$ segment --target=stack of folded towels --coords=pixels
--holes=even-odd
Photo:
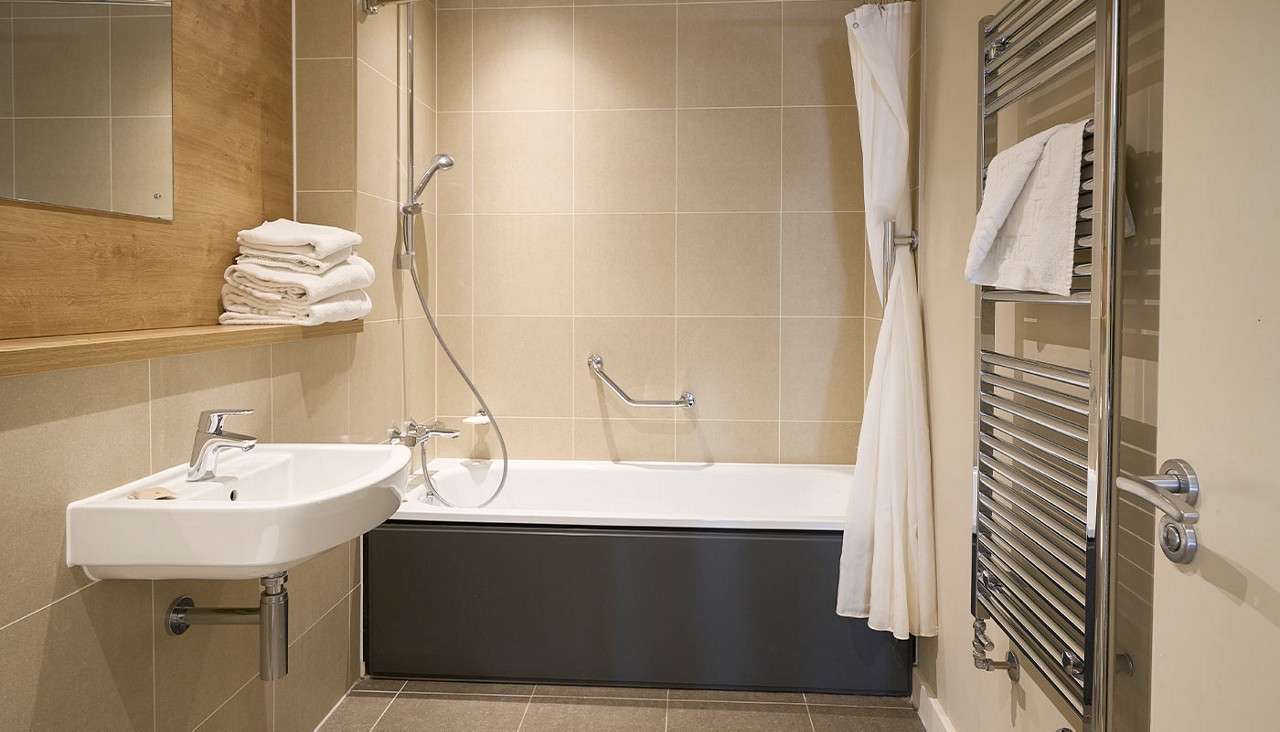
[[[361,235],[336,227],[301,223],[286,219],[278,219],[238,233],[239,257],[225,272],[222,296],[225,311],[219,318],[220,323],[230,325],[279,324],[292,325],[313,325],[362,318],[371,311],[371,300],[365,291],[374,281],[374,267],[353,252],[362,242]]]

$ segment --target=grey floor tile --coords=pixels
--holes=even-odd
[[[624,687],[608,686],[591,686],[539,684],[534,691],[534,697],[560,697],[647,699],[666,700],[667,690],[659,688]]]
[[[673,699],[669,705],[667,731],[672,732],[690,731],[703,732],[810,732],[811,728],[806,706],[801,704],[735,703],[727,702],[677,701]]]
[[[420,680],[409,680],[401,692],[408,693],[481,694],[512,695],[522,695],[527,696],[533,693],[534,684],[521,684]]]
[[[672,689],[670,693],[670,700],[713,701],[764,702],[777,703],[805,703],[803,694],[796,692],[723,691],[718,690],[678,689]]]
[[[364,693],[354,692],[343,700],[319,729],[322,732],[368,732],[392,702],[394,695],[385,693]]]
[[[807,703],[836,706],[882,707],[893,708],[911,708],[911,702],[909,697],[899,697],[841,694],[805,693]]]
[[[364,677],[357,681],[352,690],[365,691],[374,691],[397,692],[404,686],[405,682],[403,679],[379,679]]]
[[[521,732],[606,732],[613,729],[622,732],[662,732],[666,718],[666,701],[645,700],[593,699],[541,698],[535,697],[530,705],[521,727]]]
[[[425,731],[457,732],[463,730],[470,732],[515,732],[529,703],[529,697],[431,694],[401,694],[395,699],[377,726],[378,732]]]
[[[811,716],[815,732],[924,732],[924,728],[914,709],[879,708],[838,706],[810,705],[808,709]]]

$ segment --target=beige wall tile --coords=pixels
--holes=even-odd
[[[110,168],[109,119],[17,119],[15,123],[15,191],[19,198],[87,208],[110,209]]]
[[[507,10],[492,10],[474,13],[474,61],[475,107],[479,110],[511,110],[566,109],[572,105],[573,69],[572,65],[573,11],[567,8],[520,8]]]
[[[520,7],[559,6],[570,4],[560,0],[474,0],[474,7],[477,9],[486,9]]]
[[[477,313],[491,315],[571,315],[571,217],[567,215],[487,215],[475,217],[474,249],[475,285],[474,306]]]
[[[248,683],[198,727],[199,732],[245,732],[249,730],[273,730],[273,713],[274,701],[271,682],[265,682],[255,679]]]
[[[571,417],[571,319],[566,317],[475,317],[475,368],[473,375],[477,384],[483,385],[483,395],[497,415],[539,417]]]
[[[436,13],[434,7],[425,3],[420,3],[415,11],[414,52],[415,67],[414,82],[415,87],[414,92],[416,99],[434,109],[437,105],[436,93],[437,75],[436,71],[437,43]]]
[[[399,69],[401,54],[401,36],[400,26],[401,12],[383,12],[368,14],[358,10],[355,21],[356,58],[365,62],[379,74],[394,83],[400,83]]]
[[[782,322],[782,418],[804,420],[861,420],[863,402],[863,326],[861,318],[784,318]]]
[[[328,57],[348,57],[354,55],[354,4],[345,0],[299,0],[295,5],[295,52],[297,58]]]
[[[112,210],[140,215],[158,217],[173,217],[173,178],[171,118],[128,118],[112,120],[111,143],[111,162]]]
[[[771,315],[779,312],[779,214],[679,214],[677,228],[678,294],[677,313],[681,315]]]
[[[683,107],[778,105],[781,100],[782,59],[781,54],[781,3],[729,3],[725,4],[689,5],[680,9],[679,16],[679,103]]]
[[[677,116],[676,111],[618,111],[614,112],[580,112],[575,115],[574,142],[574,207],[576,211],[607,212],[665,212],[674,210],[676,203],[676,168]]]
[[[350,373],[351,415],[350,440],[354,442],[374,443],[385,441],[390,427],[403,419],[404,407],[403,334],[400,320],[399,321],[366,322],[363,332],[354,336],[354,355]]]
[[[539,212],[567,212],[570,208],[571,184],[571,150],[572,118],[569,112],[526,112],[522,113],[477,113],[475,120],[475,210],[482,213]]]
[[[619,383],[630,396],[639,399],[675,399],[681,390],[675,380],[675,320],[671,318],[630,317],[624,318],[578,317],[574,321],[573,371],[575,417],[654,418],[654,410],[627,406],[587,369],[585,361],[589,354],[599,354],[604,358],[607,373]]]
[[[107,115],[110,111],[110,40],[107,19],[68,18],[64,19],[17,20],[13,23],[13,90],[15,114],[22,116],[68,116]]]
[[[298,60],[295,65],[295,86],[297,127],[296,134],[297,178],[294,185],[300,190],[351,190],[355,188],[355,139],[356,131],[354,62],[349,59],[331,60]]]
[[[337,602],[345,597],[352,587],[351,550],[347,543],[343,543],[289,570],[287,586],[289,593],[289,637],[291,643],[310,630]]]
[[[862,164],[856,112],[853,108],[787,108],[782,113],[783,139],[783,157],[787,162],[782,171],[783,181],[782,206],[785,211],[857,211],[863,209],[862,186]]]
[[[778,418],[779,320],[771,318],[680,318],[677,327],[677,365],[676,380],[682,390],[692,391],[697,396],[697,404],[690,416],[712,419],[774,419]]]
[[[455,159],[455,166],[447,174],[443,173],[437,176],[432,183],[436,190],[437,211],[442,214],[472,213],[475,172],[473,149],[473,134],[474,116],[470,113],[439,113],[436,118],[437,130],[436,151],[449,154]]]
[[[473,7],[473,3],[472,0],[439,0],[436,4],[437,8],[441,10],[452,9],[468,9]]]
[[[356,194],[352,191],[340,191],[336,192],[297,192],[296,219],[303,222],[335,226],[351,230],[356,228],[355,207]]]
[[[860,424],[855,422],[786,422],[781,424],[781,462],[797,464],[854,464],[856,457]]]
[[[473,250],[473,229],[476,218],[470,215],[447,215],[439,217],[437,253],[438,270],[435,274],[436,289],[441,313],[453,315],[472,314]]]
[[[0,117],[9,117],[13,115],[13,66],[12,33],[13,23],[0,23]],[[6,17],[7,8],[0,11],[0,17]]]
[[[780,113],[778,109],[682,110],[679,116],[679,210],[696,212],[715,211],[778,211],[780,200]],[[787,166],[806,165],[805,161],[789,161]]]
[[[674,460],[674,422],[670,420],[652,419],[574,419],[573,423],[574,433],[575,458],[581,460],[641,461]]]
[[[350,650],[350,615],[352,601],[350,597],[329,612],[290,648],[290,673],[275,684],[275,729],[280,730],[314,730],[346,691]]]
[[[376,274],[375,281],[366,290],[373,302],[373,307],[366,320],[373,321],[397,318],[403,310],[400,295],[414,296],[412,292],[405,293],[397,285],[400,276],[393,266],[399,239],[399,219],[398,206],[393,202],[362,193],[356,193],[356,230],[364,238],[358,254],[373,265]]]
[[[7,666],[0,676],[0,715],[7,729],[26,730],[151,729],[153,707],[150,644],[153,617],[149,611],[151,583],[143,582],[112,581],[98,583],[0,632],[0,656]]]
[[[580,215],[575,218],[574,249],[574,308],[577,315],[669,315],[674,313],[675,259],[675,217],[671,215]]]
[[[111,74],[110,79],[111,114],[115,116],[142,115],[170,115],[172,110],[171,93],[171,21],[169,17],[128,17],[113,19],[110,25],[111,40],[110,51]]]
[[[0,627],[39,608],[89,582],[81,570],[64,566],[65,504],[147,475],[149,468],[146,362],[133,363],[0,379],[0,454],[7,456],[0,464],[0,487],[7,509],[0,512],[0,552],[9,559],[0,566],[0,584],[7,589],[0,596]],[[110,435],[111,450],[76,450],[77,459],[69,459],[71,446],[89,445]]]
[[[356,189],[391,201],[397,200],[402,169],[399,162],[399,115],[398,93],[396,85],[380,75],[364,62],[357,62],[356,127],[359,143],[356,165],[357,173]]]
[[[434,214],[425,212],[413,219],[413,243],[416,254],[414,262],[416,273],[424,289],[429,307],[433,308],[433,313],[438,311],[438,299],[434,280],[437,263],[437,218]],[[420,301],[414,289],[412,277],[408,270],[396,270],[393,287],[397,289],[397,296],[400,302],[402,318],[415,318],[424,316]],[[395,247],[398,252],[403,245],[403,241],[397,241]]]
[[[574,10],[574,103],[578,109],[625,108],[670,108],[676,105],[676,9],[672,6],[635,6],[631,7],[588,7]]]
[[[474,414],[477,408],[473,395],[456,372],[442,350],[437,350],[436,364],[437,382],[437,411],[438,415],[468,416]],[[443,316],[437,319],[444,339],[461,365],[473,379],[477,377],[474,367],[473,332],[474,320],[469,316]],[[485,384],[485,395],[487,400],[493,400],[488,391],[487,382],[479,382]],[[457,443],[464,441],[459,439],[448,442]]]
[[[23,18],[98,17],[108,15],[108,7],[81,7],[42,2],[38,0],[34,2],[11,2],[13,18]]]
[[[774,463],[778,461],[779,451],[779,423],[775,421],[709,421],[693,419],[680,419],[676,425],[676,460],[695,462],[729,462]]]
[[[414,318],[403,321],[404,337],[405,403],[405,418],[413,418],[421,422],[428,421],[437,414],[435,394],[436,384],[436,342],[426,318]]]
[[[474,13],[470,11],[459,11],[441,10],[437,15],[437,100],[439,111],[458,111],[471,110],[473,98],[472,47]]]
[[[414,119],[414,180],[420,179],[438,151],[437,121],[435,113],[428,105],[416,100]],[[452,171],[442,171],[431,183],[429,189],[425,191],[420,201],[424,211],[436,213],[436,186],[443,177]],[[406,150],[403,155],[407,161],[408,156]]]
[[[823,0],[816,2],[783,2],[783,105],[854,105],[852,73],[847,34],[842,18],[858,6],[863,0]]]
[[[14,193],[13,186],[14,164],[13,156],[14,150],[14,125],[13,120],[5,119],[0,119],[0,196],[7,197],[13,197]]]
[[[188,461],[200,411],[217,408],[246,408],[254,410],[253,414],[229,418],[227,425],[228,430],[257,437],[263,442],[273,442],[271,429],[270,346],[261,346],[155,359],[150,363],[150,386],[151,460],[156,470]]]
[[[862,214],[836,213],[787,213],[782,215],[782,314],[787,315],[862,315],[864,305],[865,226]]]
[[[273,439],[279,442],[331,442],[343,439],[348,432],[349,416],[349,371],[353,359],[352,336],[334,336],[329,338],[311,339],[272,346],[272,423]]]
[[[501,428],[512,459],[573,459],[572,431],[573,419],[553,419],[505,418],[499,414]],[[476,427],[476,442],[471,456],[478,459],[500,458],[501,452],[493,427]]]
[[[217,607],[251,606],[257,604],[260,588],[257,580],[228,582],[187,580],[154,582],[154,602],[147,625],[155,624],[153,635],[155,667],[156,729],[192,729],[258,673],[259,660],[258,635],[256,629],[242,626],[194,625],[180,637],[161,631],[160,625],[169,605],[179,596],[191,596],[198,606]],[[295,659],[291,658],[291,676]]]

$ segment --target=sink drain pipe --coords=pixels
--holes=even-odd
[[[287,572],[280,572],[261,578],[262,590],[258,607],[218,608],[197,607],[190,596],[179,596],[170,604],[166,617],[166,630],[173,635],[182,635],[194,624],[258,625],[260,641],[260,679],[267,681],[280,679],[288,673],[288,607]]]

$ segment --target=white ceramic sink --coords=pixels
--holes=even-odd
[[[324,551],[359,536],[383,522],[397,510],[410,471],[411,451],[401,445],[309,444],[261,444],[249,452],[221,455],[213,480],[187,482],[185,464],[67,505],[67,565],[82,566],[89,576],[96,579],[248,579],[286,570]],[[156,488],[166,488],[177,496],[167,500],[130,499],[130,494]]]

